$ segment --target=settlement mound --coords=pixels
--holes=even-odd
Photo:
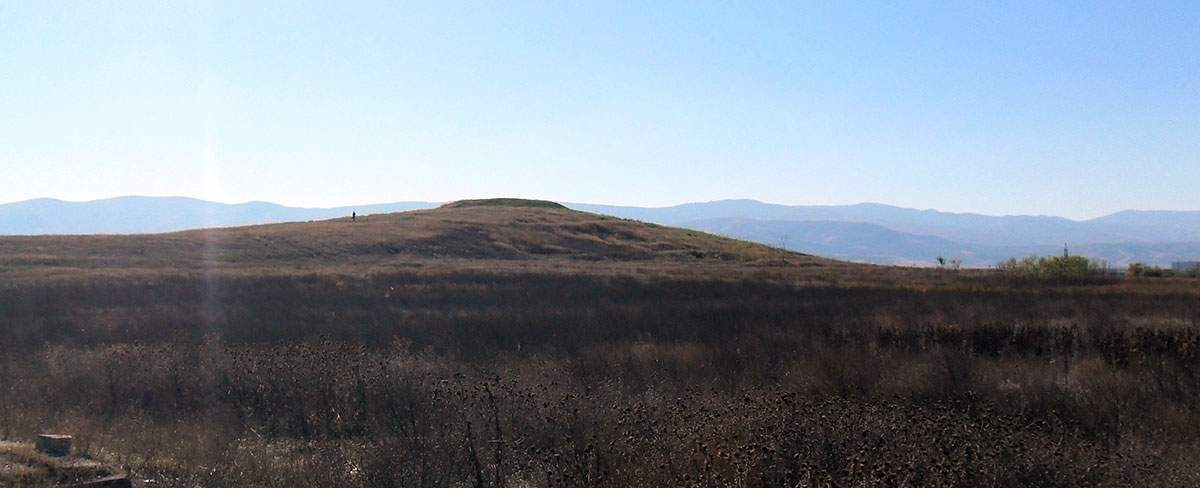
[[[266,267],[282,270],[332,267],[348,271],[431,261],[453,263],[469,260],[604,262],[739,263],[814,264],[825,260],[696,231],[679,229],[572,210],[550,201],[505,199],[455,201],[436,209],[341,218],[332,220],[196,230],[163,234],[72,236],[0,237],[0,258],[4,272],[28,271],[43,274],[82,269],[259,269]]]

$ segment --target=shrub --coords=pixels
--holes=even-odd
[[[1092,259],[1082,256],[1029,256],[1021,259],[1011,258],[998,264],[996,268],[1008,274],[1030,277],[1045,280],[1077,280],[1105,275],[1108,267],[1106,262]]]

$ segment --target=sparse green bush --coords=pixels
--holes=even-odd
[[[1062,281],[1079,280],[1106,275],[1108,267],[1106,262],[1092,259],[1082,256],[1029,256],[1021,259],[1011,258],[998,264],[997,269],[1012,275],[1030,277],[1043,280],[1057,280]]]
[[[1139,262],[1135,262],[1129,264],[1126,272],[1127,276],[1134,277],[1143,277],[1147,270],[1147,266],[1144,264]]]

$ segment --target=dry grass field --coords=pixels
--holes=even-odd
[[[1197,486],[1200,479],[1200,280],[1100,278],[1069,283],[1042,282],[983,271],[918,270],[848,264],[694,232],[593,215],[528,201],[481,201],[431,210],[325,221],[132,236],[0,237],[0,438],[26,440],[42,430],[73,433],[80,451],[156,486],[538,486]]]

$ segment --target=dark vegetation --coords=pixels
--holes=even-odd
[[[672,252],[575,259],[572,254],[503,256],[480,259],[419,258],[406,249],[388,258],[345,256],[359,241],[329,237],[323,248],[340,258],[338,267],[305,267],[230,246],[206,269],[142,266],[120,270],[100,262],[38,275],[38,266],[10,265],[0,290],[0,437],[25,438],[41,430],[72,431],[83,451],[161,486],[964,486],[1195,485],[1200,482],[1200,285],[1184,278],[1065,281],[1031,280],[999,272],[916,270],[845,265],[753,246],[741,254],[733,243],[703,235],[671,237],[682,231],[615,221],[597,225],[625,230],[650,242],[688,242],[696,252],[728,253],[728,259],[700,259]],[[68,245],[46,241],[39,252],[46,260],[71,261]],[[513,212],[504,218],[555,221],[557,209]],[[272,226],[249,233],[248,240],[282,231]],[[612,233],[597,240],[611,244],[628,240]],[[491,235],[517,236],[483,225]],[[440,214],[455,222],[466,214]]]
[[[1146,265],[1142,263],[1131,263],[1128,267],[1126,273],[1132,277],[1141,277],[1160,278],[1165,277],[1170,278],[1175,277],[1196,278],[1200,278],[1200,269],[1194,269],[1176,270],[1168,268]]]

